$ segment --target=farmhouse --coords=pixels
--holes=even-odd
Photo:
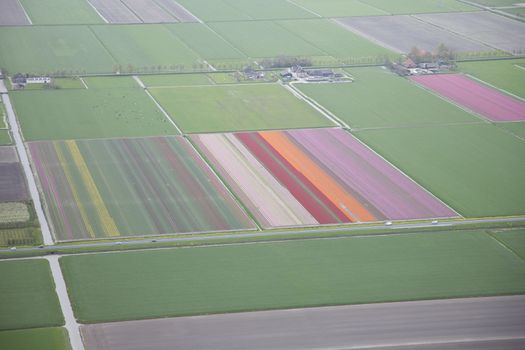
[[[48,84],[52,81],[50,77],[44,76],[37,76],[35,77],[29,77],[26,79],[26,83],[29,84]]]

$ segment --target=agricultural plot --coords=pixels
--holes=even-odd
[[[356,79],[351,83],[339,84],[294,84],[298,89],[336,115],[353,128],[363,128],[417,126],[439,124],[475,122],[480,120],[476,117],[416,86],[405,79],[398,76],[385,69],[379,68],[355,68],[347,71]]]
[[[29,196],[24,174],[21,165],[18,160],[14,147],[0,147],[0,202],[11,202],[24,201],[29,199]]]
[[[324,224],[371,221],[390,219],[417,219],[458,216],[456,213],[390,165],[345,131],[341,129],[311,129],[282,132],[270,132],[196,135],[192,138],[204,151],[207,156],[259,221],[263,227]]]
[[[199,62],[199,56],[193,51],[169,30],[164,25],[121,25],[117,26],[107,25],[90,27],[99,39],[109,51],[112,57],[121,65],[121,69],[127,71],[136,71],[141,69],[145,71],[153,71],[158,69],[171,70],[175,70],[174,66],[184,66],[184,68],[191,68],[194,64]]]
[[[124,89],[123,91],[127,91],[126,89],[136,89],[140,87],[132,76],[93,76],[91,77],[86,77],[82,78],[83,83],[87,86],[87,89]],[[137,100],[141,100],[140,98]]]
[[[198,53],[200,57],[207,59],[214,59],[218,60],[223,59],[229,59],[233,60],[240,59],[246,59],[245,55],[221,37],[215,33],[206,26],[198,23],[189,23],[185,24],[166,25],[166,27],[194,51]]]
[[[43,327],[61,326],[64,322],[49,265],[48,261],[41,259],[18,261],[4,261],[0,262],[0,274],[2,277],[2,282],[0,285],[0,297],[3,302],[0,305],[0,330]]]
[[[40,350],[70,350],[71,348],[69,342],[67,331],[63,328],[54,327],[56,328],[43,328],[19,330],[4,331],[0,331],[0,344],[6,349],[29,350],[39,349]]]
[[[497,125],[508,131],[519,138],[525,140],[525,122],[516,122],[512,123],[501,123]]]
[[[294,0],[294,2],[323,17],[338,17],[361,16],[365,16],[388,15],[389,13],[372,6],[360,0],[325,0],[321,1],[315,0]]]
[[[471,6],[455,0],[398,0],[394,1],[390,0],[359,0],[364,3],[394,15],[399,14],[435,13],[433,12],[441,13],[454,12],[475,11],[479,9],[477,7]]]
[[[151,93],[183,131],[188,133],[207,132],[224,132],[231,131],[277,129],[308,127],[334,126],[331,122],[305,103],[298,99],[281,86],[277,84],[265,84],[235,85],[226,85],[164,88],[150,88]]]
[[[440,44],[444,44],[448,47],[457,52],[484,52],[493,50],[494,49],[481,43],[461,36],[422,21],[412,16],[404,15],[397,16],[352,17],[337,19],[338,22],[349,30],[362,36],[391,50],[401,53],[408,53],[414,46],[429,51],[434,51]]]
[[[525,52],[525,23],[488,12],[474,12],[472,13],[434,14],[422,15],[418,15],[417,18],[434,25],[483,43],[487,45],[510,53],[521,54]]]
[[[459,125],[426,127],[415,130],[410,128],[400,129],[368,130],[355,133],[358,137],[420,184],[440,198],[465,217],[486,217],[520,215],[525,214],[525,189],[523,185],[525,142],[492,125],[484,124],[477,125]]]
[[[521,121],[525,120],[525,101],[513,98],[496,90],[479,83],[461,74],[443,74],[439,75],[413,76],[411,80],[483,116],[492,121]]]
[[[141,0],[121,0],[122,3],[127,7],[135,14],[136,14],[143,23],[164,23],[177,22],[177,20],[167,12],[159,5],[155,1]]]
[[[0,146],[13,144],[8,130],[6,129],[0,129]]]
[[[0,26],[7,25],[27,25],[31,23],[26,13],[19,0],[4,0],[0,2]]]
[[[179,133],[176,129],[148,96],[140,88],[106,88],[98,89],[93,87],[87,90],[75,89],[70,89],[47,91],[24,91],[12,93],[11,95],[25,140],[50,140],[117,137],[166,135]],[[88,84],[95,86],[89,79]],[[102,78],[95,78],[98,82]]]
[[[352,58],[356,59],[366,57],[383,57],[387,55],[395,55],[392,51],[388,50],[365,39],[358,35],[346,30],[332,21],[326,19],[314,20],[308,20],[280,21],[278,24],[299,37],[319,48],[328,55],[339,58],[347,59]],[[331,38],[331,40],[326,40],[326,38]]]
[[[119,0],[87,0],[107,22],[112,23],[141,23],[141,21],[124,3]]]
[[[473,62],[462,62],[458,64],[461,71],[482,80],[482,81],[520,97],[525,99],[525,84],[523,83],[525,80],[525,59],[516,59],[512,60],[479,61]]]
[[[217,22],[208,24],[211,28],[251,58],[260,58],[275,57],[283,55],[292,56],[327,56],[327,54],[317,47],[282,27],[277,22],[267,21],[245,21],[243,22]]]
[[[180,22],[199,22],[199,19],[197,18],[190,12],[177,2],[173,0],[155,0],[155,2],[163,8]]]
[[[212,85],[215,83],[205,74],[173,74],[171,75],[148,75],[140,76],[141,81],[148,87],[167,87],[182,86],[205,85]]]
[[[89,4],[86,0],[48,0],[44,1],[38,0],[19,0],[22,4],[31,19],[32,23],[36,25],[59,24],[92,24],[105,23]]]
[[[249,16],[226,1],[228,0],[178,0],[177,2],[203,21],[207,22],[212,21],[222,21],[245,20],[250,20]]]
[[[29,26],[27,27],[10,27],[0,28],[0,67],[7,69],[11,74],[18,73],[32,73],[36,74],[63,73],[72,75],[86,73],[104,73],[111,72],[115,62],[87,26]]]
[[[525,260],[525,230],[521,229],[522,230],[511,230],[505,231],[505,230],[498,232],[493,233],[494,238],[495,237],[504,244],[508,247],[516,254]]]
[[[248,16],[249,18],[254,20],[273,19],[284,19],[307,18],[317,17],[314,14],[286,0],[222,0]]]
[[[54,142],[33,142],[28,145],[46,203],[47,213],[57,239],[62,240],[126,236],[138,236],[177,233],[220,231],[254,229],[253,224],[228,192],[186,140],[180,137],[145,138]]]
[[[60,261],[76,316],[82,322],[93,322],[270,309],[408,300],[525,293],[525,262],[482,231],[476,232],[449,232],[352,238],[332,240],[314,240],[245,245],[234,245],[210,247],[63,257]]]

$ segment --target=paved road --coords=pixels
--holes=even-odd
[[[155,350],[166,349],[240,349],[371,349],[400,350],[429,349],[525,349],[525,296],[509,296],[376,304],[255,312],[135,321],[80,326],[88,350],[143,349]]]

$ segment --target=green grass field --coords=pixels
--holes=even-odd
[[[517,8],[512,8],[503,10],[503,11],[512,15],[518,16],[521,17],[525,17],[525,9],[524,7],[521,7]]]
[[[79,89],[44,91],[23,91],[10,94],[26,140],[54,140],[67,139],[165,135],[177,134],[177,130],[173,126],[145,93],[140,88],[102,89],[92,89],[86,90]]]
[[[214,85],[213,81],[205,74],[172,74],[170,75],[144,75],[140,77],[145,86],[150,87],[160,87],[181,86],[204,85]]]
[[[287,1],[279,0],[223,0],[226,2],[247,15],[252,19],[258,20],[265,19],[279,19],[308,18],[312,18],[316,16],[308,11]]]
[[[248,20],[251,19],[249,15],[244,13],[240,10],[229,4],[227,0],[181,0],[177,2],[183,6],[200,19],[205,22],[212,21]]]
[[[328,17],[364,16],[387,15],[388,13],[359,0],[325,0],[321,1],[315,0],[293,0],[298,4],[321,16]]]
[[[523,139],[525,139],[525,122],[512,122],[510,123],[498,123],[497,125],[502,128]]]
[[[89,89],[125,89],[132,88],[137,89],[140,87],[134,79],[130,76],[99,76],[95,77],[84,77],[83,79]]]
[[[423,13],[446,12],[469,11],[475,11],[480,9],[473,6],[468,5],[455,0],[398,0],[394,1],[390,0],[359,0],[362,2],[392,14],[410,14]]]
[[[289,31],[320,49],[326,54],[335,57],[344,59],[352,58],[373,57],[389,55],[394,55],[396,54],[363,38],[345,29],[334,22],[326,19],[318,20],[305,20],[283,21],[275,22]],[[327,41],[326,38],[332,38]]]
[[[504,244],[515,253],[523,259],[525,260],[525,229],[515,230],[502,231],[494,233],[493,234],[498,240]]]
[[[51,24],[92,24],[105,23],[85,0],[48,0],[44,1],[38,0],[20,0],[24,8],[31,19],[32,23],[36,25]]]
[[[60,261],[68,286],[76,316],[82,322],[91,322],[266,309],[423,299],[521,293],[525,292],[525,262],[513,254],[484,232],[451,232],[320,240],[296,241],[263,244],[223,246],[143,252],[63,257]]]
[[[0,129],[0,145],[8,145],[12,144],[12,141],[8,130],[6,129]]]
[[[67,332],[64,328],[54,327],[56,328],[40,328],[20,330],[0,331],[0,346],[4,349],[29,350],[69,350],[71,349]]]
[[[244,22],[222,22],[210,23],[209,26],[248,56],[254,58],[259,58],[274,57],[282,55],[295,56],[327,56],[327,54],[317,47],[285,29],[276,22],[268,21],[248,21]]]
[[[0,261],[0,276],[2,276],[2,282],[0,285],[0,317],[0,330],[7,330],[11,329],[43,327],[60,326],[64,323],[58,299],[55,293],[55,288],[48,262],[42,259],[37,260],[17,261]]]
[[[175,65],[183,65],[186,70],[192,68],[192,65],[199,61],[198,55],[168,29],[163,25],[157,25],[112,25],[92,26],[91,29],[108,50],[114,58],[122,67],[122,71],[132,71],[142,70],[153,71],[158,70],[159,66],[164,70],[173,70]]]
[[[500,60],[488,61],[466,62],[462,62],[458,64],[460,70],[499,88],[507,91],[520,97],[525,99],[525,84],[523,83],[525,80],[525,59],[516,59],[514,60]]]
[[[6,113],[5,108],[0,98],[0,129],[7,128],[7,122],[6,124],[7,117]]]
[[[523,184],[525,143],[495,126],[487,124],[461,125],[434,127],[376,130],[361,131],[354,134],[391,162],[465,217],[505,216],[525,214],[525,188]]]
[[[477,118],[432,94],[416,86],[409,81],[381,68],[356,68],[348,71],[355,79],[353,83],[337,84],[295,84],[296,87],[343,120],[353,128],[389,127],[402,126],[417,126],[433,124],[472,122],[480,121]]]
[[[273,129],[311,127],[334,126],[331,122],[305,103],[295,97],[278,84],[254,84],[250,85],[231,85],[170,88],[154,88],[149,90],[182,130],[189,133]]]
[[[246,56],[221,37],[204,25],[199,23],[186,23],[180,24],[166,25],[167,28],[179,38],[189,47],[196,52],[202,57],[206,59],[237,59],[241,60],[246,58]]]
[[[112,71],[115,62],[102,45],[93,34],[87,26],[19,26],[17,27],[0,27],[0,67],[7,69],[12,74],[17,73],[28,73],[43,74],[60,72],[70,75],[88,73],[106,73]]]

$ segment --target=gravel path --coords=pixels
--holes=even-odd
[[[33,201],[39,223],[41,228],[43,239],[43,243],[46,245],[51,245],[54,243],[50,229],[42,208],[39,191],[38,191],[33,173],[30,164],[26,149],[24,145],[19,126],[13,109],[8,94],[5,93],[6,89],[4,82],[4,80],[0,79],[0,91],[4,91],[2,94],[2,99],[4,104],[12,134],[27,181],[31,198]]]

